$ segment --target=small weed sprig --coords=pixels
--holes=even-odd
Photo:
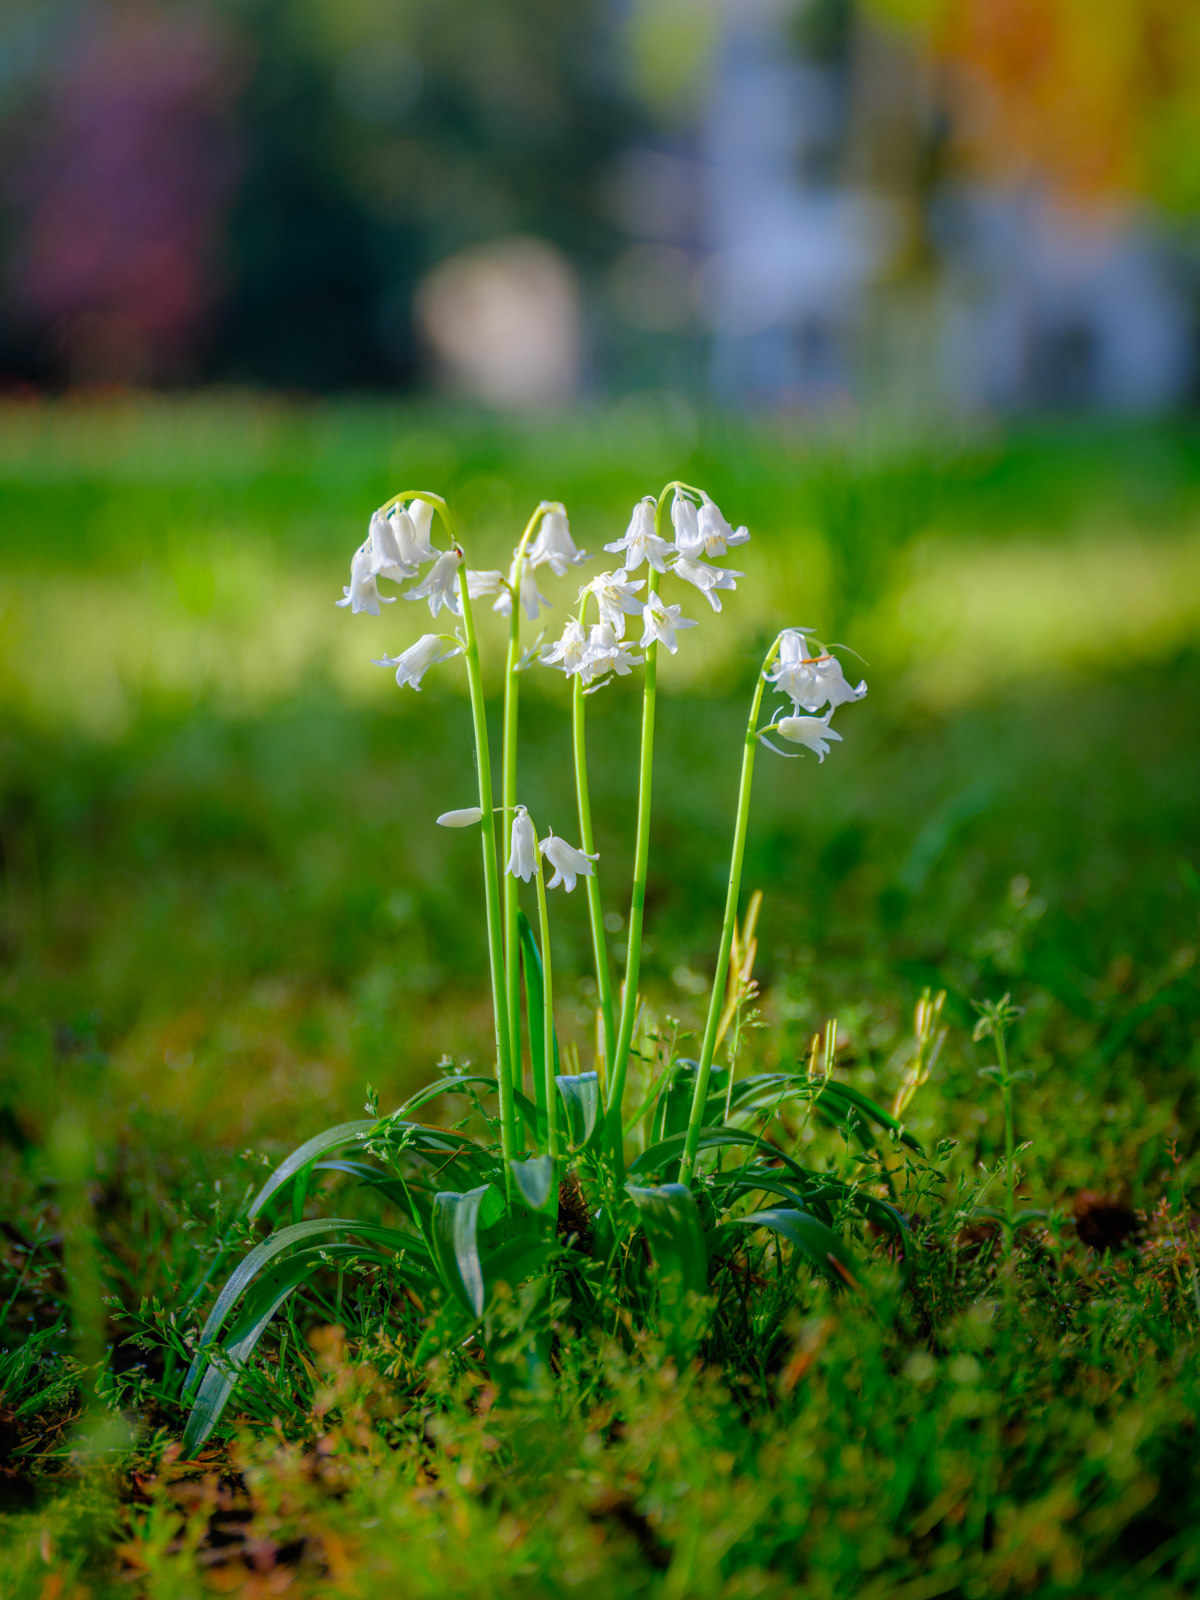
[[[416,691],[431,668],[460,655],[466,665],[479,804],[441,813],[439,825],[479,834],[494,1021],[495,1074],[451,1074],[392,1113],[327,1129],[293,1151],[245,1208],[247,1226],[291,1204],[291,1222],[254,1244],[221,1290],[204,1326],[183,1389],[195,1399],[184,1442],[193,1451],[211,1432],[269,1322],[299,1286],[335,1268],[340,1306],[344,1273],[388,1267],[411,1301],[432,1308],[413,1360],[480,1344],[497,1383],[539,1383],[547,1370],[548,1306],[562,1300],[577,1321],[604,1329],[658,1328],[680,1355],[736,1321],[720,1309],[731,1294],[769,1343],[793,1301],[781,1248],[841,1285],[857,1285],[862,1269],[839,1232],[852,1213],[903,1235],[901,1213],[854,1180],[812,1171],[766,1138],[786,1102],[801,1102],[875,1152],[875,1129],[919,1149],[892,1114],[831,1076],[833,1029],[821,1078],[801,1069],[733,1077],[740,1026],[734,1027],[728,1068],[714,1065],[719,1044],[752,995],[754,901],[738,938],[738,911],[757,749],[825,758],[841,735],[830,726],[836,708],[866,695],[808,628],[785,628],[771,642],[755,682],[746,729],[725,907],[698,1061],[675,1058],[676,1029],[648,1098],[627,1106],[631,1058],[657,1060],[662,1042],[648,1030],[639,985],[650,848],[659,647],[674,655],[679,634],[698,625],[660,591],[678,581],[704,596],[715,614],[743,574],[719,562],[748,539],[700,488],[675,480],[635,505],[626,534],[604,546],[623,563],[586,581],[559,639],[523,650],[520,627],[549,603],[538,588],[542,568],[560,579],[589,558],[575,546],[563,505],[543,500],[527,521],[506,573],[473,569],[445,499],[422,489],[393,495],[372,517],[339,606],[376,615],[397,597],[380,593],[380,581],[402,586],[402,598],[455,618],[454,632],[431,632],[379,663]],[[610,971],[587,767],[587,697],[642,669],[642,722],[637,754],[637,810],[624,980],[618,995]],[[536,663],[563,673],[571,682],[571,736],[580,845],[538,828],[520,798],[520,679]],[[564,1071],[554,1019],[551,891],[570,892],[585,883],[598,1005],[598,1054],[592,1069]],[[492,777],[483,675],[472,605],[486,595],[508,620],[498,804]],[[396,1222],[304,1216],[314,1176],[343,1172],[397,1215]],[[499,1113],[483,1140],[416,1120],[437,1096],[495,1094]],[[756,1278],[737,1268],[752,1237],[773,1237],[775,1266],[752,1310],[746,1298]],[[537,933],[519,905],[522,882],[536,889]],[[784,698],[774,716],[761,720],[768,687]],[[649,1142],[629,1156],[627,1137],[647,1125]],[[516,1303],[529,1313],[517,1326],[496,1308]],[[435,516],[446,534],[447,549],[432,543]],[[625,637],[629,618],[641,623],[641,638]]]

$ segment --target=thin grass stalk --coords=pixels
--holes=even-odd
[[[509,582],[512,598],[504,693],[502,763],[502,839],[509,836],[515,815],[517,776],[520,637],[520,592],[528,543],[546,509],[543,503],[531,516],[515,552],[509,575]],[[517,921],[519,899],[517,880],[509,873],[502,877],[506,1003],[508,1020],[509,1046],[514,1086],[522,1074],[520,1006],[520,948]],[[539,1065],[531,1060],[531,1070],[536,1077]]]
[[[603,1039],[605,1085],[610,1081],[615,1059],[616,1032],[610,972],[598,877],[594,872],[583,879],[591,928],[594,963]],[[574,761],[581,845],[581,850],[590,855],[595,853],[587,764],[585,698],[582,679],[577,673],[574,678],[572,707]]]
[[[767,675],[781,645],[777,637],[763,662],[753,696],[746,732],[724,918],[706,1025],[702,1043],[680,1171],[680,1182],[689,1185],[693,1174],[707,1099],[709,1081],[726,991],[736,918],[749,816],[754,764],[758,740],[757,726]]]
[[[1000,1083],[1003,1097],[1005,1126],[1007,1254],[1011,1257],[1015,1247],[1015,1177],[1014,1164],[1015,1142],[1013,1103],[1013,1087],[1010,1072],[1004,1029],[1002,1024],[994,1028],[994,1037],[1000,1071]]]

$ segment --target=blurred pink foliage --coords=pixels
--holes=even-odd
[[[16,299],[50,343],[50,363],[75,381],[123,383],[183,377],[221,289],[224,220],[241,165],[241,149],[233,112],[243,78],[241,54],[228,30],[203,8],[142,3],[95,3],[51,65],[36,107],[10,158],[8,185],[17,227],[13,290]]]

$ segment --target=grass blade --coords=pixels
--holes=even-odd
[[[804,1211],[787,1208],[771,1208],[724,1222],[713,1233],[719,1239],[720,1232],[735,1227],[765,1227],[788,1241],[816,1267],[837,1284],[858,1288],[862,1269],[855,1257],[848,1251],[837,1234],[816,1218]]]
[[[375,1119],[361,1119],[332,1127],[316,1135],[291,1153],[271,1175],[252,1201],[247,1214],[248,1220],[253,1220],[275,1194],[310,1162],[317,1160],[344,1145],[359,1142],[377,1126]]]
[[[592,1071],[574,1075],[557,1075],[556,1082],[566,1110],[569,1139],[568,1149],[578,1151],[588,1144],[597,1126],[600,1112],[599,1074]]]
[[[479,1230],[503,1211],[503,1202],[493,1184],[484,1184],[466,1193],[442,1192],[435,1195],[432,1224],[433,1242],[437,1260],[445,1284],[476,1317],[482,1316],[486,1302],[485,1282],[479,1244]]]
[[[636,1206],[658,1270],[658,1287],[661,1312],[674,1335],[690,1343],[699,1333],[694,1307],[689,1303],[689,1296],[703,1296],[707,1289],[708,1256],[702,1223],[694,1197],[686,1186],[675,1182],[645,1189],[628,1183],[625,1189]]]

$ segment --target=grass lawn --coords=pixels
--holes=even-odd
[[[653,399],[527,425],[379,405],[305,406],[230,397],[12,407],[0,413],[0,1197],[7,1287],[0,1287],[0,1589],[17,1597],[289,1595],[978,1597],[995,1595],[1181,1598],[1200,1587],[1199,1146],[1200,436],[1187,427],[916,436],[878,424],[729,423]],[[846,739],[823,765],[760,755],[743,886],[760,890],[756,1011],[740,1034],[737,1073],[791,1068],[836,1018],[833,1076],[890,1108],[904,1084],[921,992],[945,991],[946,1044],[903,1115],[923,1154],[895,1145],[865,1157],[838,1132],[781,1108],[771,1137],[873,1194],[890,1178],[911,1229],[906,1268],[888,1238],[842,1219],[865,1270],[841,1290],[765,1239],[737,1256],[743,1304],[693,1355],[617,1319],[602,1336],[556,1305],[553,1375],[514,1398],[470,1351],[414,1360],[423,1318],[381,1270],[359,1280],[330,1269],[292,1302],[199,1462],[184,1462],[173,1338],[193,1335],[213,1295],[216,1245],[252,1183],[313,1132],[360,1115],[370,1089],[389,1110],[451,1061],[490,1070],[491,1022],[477,852],[432,819],[474,798],[470,722],[461,661],[437,669],[416,696],[369,663],[429,627],[403,605],[353,620],[333,606],[371,508],[404,486],[443,491],[459,513],[474,567],[499,566],[539,498],[562,498],[587,550],[622,534],[632,501],[677,475],[704,486],[754,538],[734,554],[747,576],[703,624],[662,667],[643,980],[647,1029],[694,1056],[721,919],[746,707],[763,649],[780,626],[803,623],[862,652],[870,695],[837,717]],[[632,856],[640,687],[632,677],[592,697],[588,737],[602,891],[618,974]],[[534,813],[574,839],[569,700],[560,676],[535,669],[523,688],[521,794]],[[1005,1116],[975,1008],[1008,992],[1022,1013],[1010,1032],[1021,1206],[1037,1212],[1012,1251],[987,1210],[1000,1204]],[[556,1018],[563,1051],[590,1066],[595,1002],[583,895],[554,904]],[[358,1204],[344,1176],[325,1173],[320,1206]],[[496,684],[501,625],[484,612],[485,661]],[[544,583],[562,619],[574,583]]]

